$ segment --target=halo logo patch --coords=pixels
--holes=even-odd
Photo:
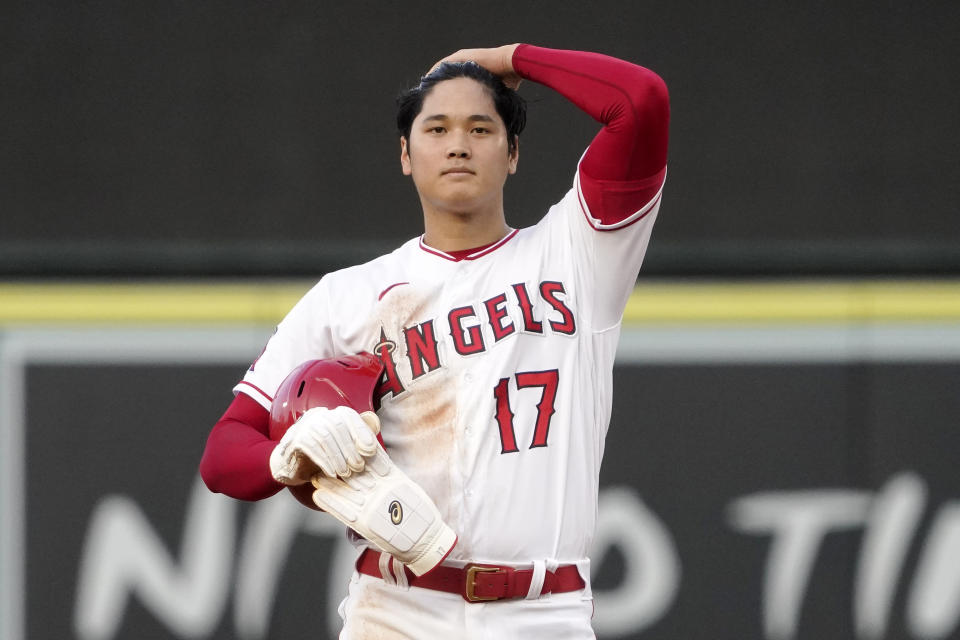
[[[402,522],[403,516],[403,512],[402,505],[397,501],[395,500],[390,503],[388,509],[391,521],[394,525],[398,525]]]

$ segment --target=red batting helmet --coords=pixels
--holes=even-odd
[[[269,429],[271,439],[279,440],[291,425],[297,421],[307,410],[316,407],[335,408],[339,406],[349,406],[358,412],[375,411],[373,395],[384,369],[383,365],[377,357],[366,351],[358,354],[327,359],[306,361],[291,371],[281,384],[274,397],[270,414]]]

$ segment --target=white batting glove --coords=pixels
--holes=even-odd
[[[418,576],[425,574],[441,562],[457,542],[457,535],[442,519],[438,509],[422,488],[399,469],[382,449],[378,448],[376,453],[368,459],[364,471],[343,480],[318,474],[313,477],[313,502],[374,544],[381,550],[395,556]]]
[[[271,453],[270,460],[271,473],[278,482],[289,485],[298,485],[310,482],[310,478],[319,471],[331,477],[347,477],[364,469],[365,459],[380,448],[376,436],[379,431],[379,421],[374,413],[368,411],[361,415],[351,407],[342,406],[332,409],[318,407],[309,409],[286,432]]]

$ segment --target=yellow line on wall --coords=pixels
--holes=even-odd
[[[310,284],[281,283],[227,284],[0,284],[0,323],[7,324],[63,323],[67,324],[86,323],[174,323],[178,324],[239,323],[275,324],[309,288]]]
[[[624,323],[630,325],[653,323],[779,323],[858,322],[877,321],[960,322],[960,280],[939,281],[929,280],[910,281],[828,280],[783,283],[729,282],[699,282],[644,283],[637,286],[626,307]],[[152,283],[146,284],[114,283],[48,284],[0,283],[0,325],[70,324],[276,324],[313,283],[309,282],[278,282],[260,281],[252,283]]]
[[[787,283],[753,283],[747,282],[696,284],[675,283],[641,285],[636,288],[627,305],[624,319],[626,324],[656,322],[852,322],[879,321],[960,321],[960,281],[834,281],[830,280]]]

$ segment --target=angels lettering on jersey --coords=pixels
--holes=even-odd
[[[454,307],[436,317],[405,326],[387,327],[381,324],[379,328],[379,339],[368,349],[382,360],[385,370],[375,394],[376,403],[387,396],[399,397],[411,382],[444,366],[444,354],[464,358],[482,355],[499,343],[522,336],[543,336],[548,333],[564,336],[574,336],[577,330],[576,314],[563,282],[555,280],[544,280],[535,285],[521,282],[475,303]],[[391,284],[381,295],[381,300],[409,282]]]

